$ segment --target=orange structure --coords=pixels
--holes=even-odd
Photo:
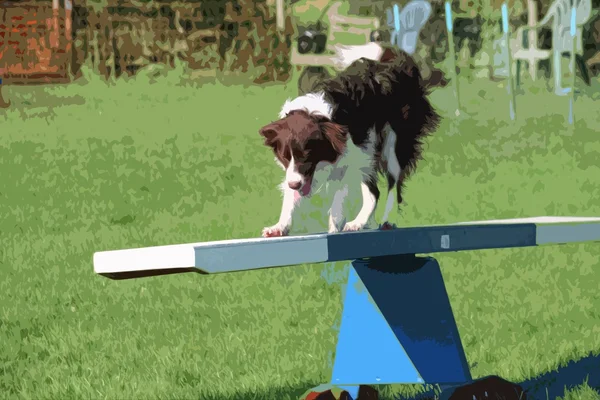
[[[4,83],[19,84],[50,83],[64,83],[70,80],[68,70],[70,62],[72,43],[72,0],[64,0],[62,8],[59,0],[45,1],[34,1],[30,0],[20,1],[0,1],[0,77],[4,77]]]

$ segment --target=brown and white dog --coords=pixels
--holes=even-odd
[[[427,98],[427,92],[415,62],[406,53],[398,52],[392,57],[387,53],[385,62],[361,58],[353,62],[339,75],[320,84],[314,92],[286,101],[279,115],[280,119],[259,129],[266,145],[273,150],[277,162],[285,172],[285,178],[281,186],[283,202],[279,220],[274,226],[263,228],[263,237],[284,236],[289,233],[296,207],[317,189],[324,187],[331,196],[331,207],[329,213],[329,232],[358,231],[370,225],[380,194],[377,184],[378,172],[387,177],[388,197],[382,222],[386,223],[395,201],[393,189],[396,188],[398,207],[402,202],[403,180],[413,171],[421,154],[422,139],[437,127],[439,117]],[[362,207],[355,218],[347,222],[343,214],[343,206],[351,187],[359,187],[362,194]]]

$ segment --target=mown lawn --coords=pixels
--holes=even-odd
[[[211,276],[188,274],[124,281],[110,281],[93,273],[92,253],[101,250],[258,236],[263,226],[276,222],[281,199],[275,187],[282,176],[257,132],[259,127],[274,119],[284,98],[295,95],[294,84],[264,88],[216,85],[179,85],[179,79],[173,75],[152,84],[142,78],[109,86],[95,79],[86,84],[38,88],[6,88],[14,107],[0,112],[0,269],[0,393],[9,398],[108,398],[293,399],[310,387],[328,381],[340,308],[343,265],[312,265]],[[575,130],[566,125],[567,101],[532,85],[518,99],[518,121],[509,121],[507,93],[495,84],[461,82],[462,100],[469,113],[453,118],[453,101],[450,89],[437,90],[431,96],[445,118],[438,132],[427,143],[424,162],[407,187],[403,214],[393,213],[392,221],[401,226],[544,215],[600,216],[600,83],[577,99]],[[471,252],[438,255],[474,378],[495,373],[519,383],[600,350],[600,245],[577,244],[553,247]],[[583,374],[568,398],[600,399]],[[382,388],[388,399],[401,388],[395,386]],[[600,379],[598,368],[588,379]]]

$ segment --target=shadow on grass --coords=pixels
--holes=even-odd
[[[561,396],[564,396],[565,388],[568,390],[580,385],[585,381],[587,381],[588,386],[596,390],[600,390],[600,355],[590,355],[576,361],[570,361],[566,366],[560,367],[557,370],[548,372],[519,384],[527,391],[529,398],[536,399],[554,399]],[[548,394],[546,396],[546,390],[548,390]]]
[[[565,396],[565,392],[573,389],[585,383],[591,388],[600,392],[600,355],[590,355],[576,361],[570,361],[566,365],[533,378],[518,383],[527,393],[528,399],[538,400],[555,399]],[[412,396],[398,396],[396,400],[435,400],[433,391],[428,391]]]

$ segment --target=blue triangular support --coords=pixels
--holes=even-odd
[[[348,271],[348,279],[331,383],[338,386],[366,384],[457,384],[470,381],[471,377],[438,263],[434,258],[419,258],[412,256],[393,256],[354,261]]]

